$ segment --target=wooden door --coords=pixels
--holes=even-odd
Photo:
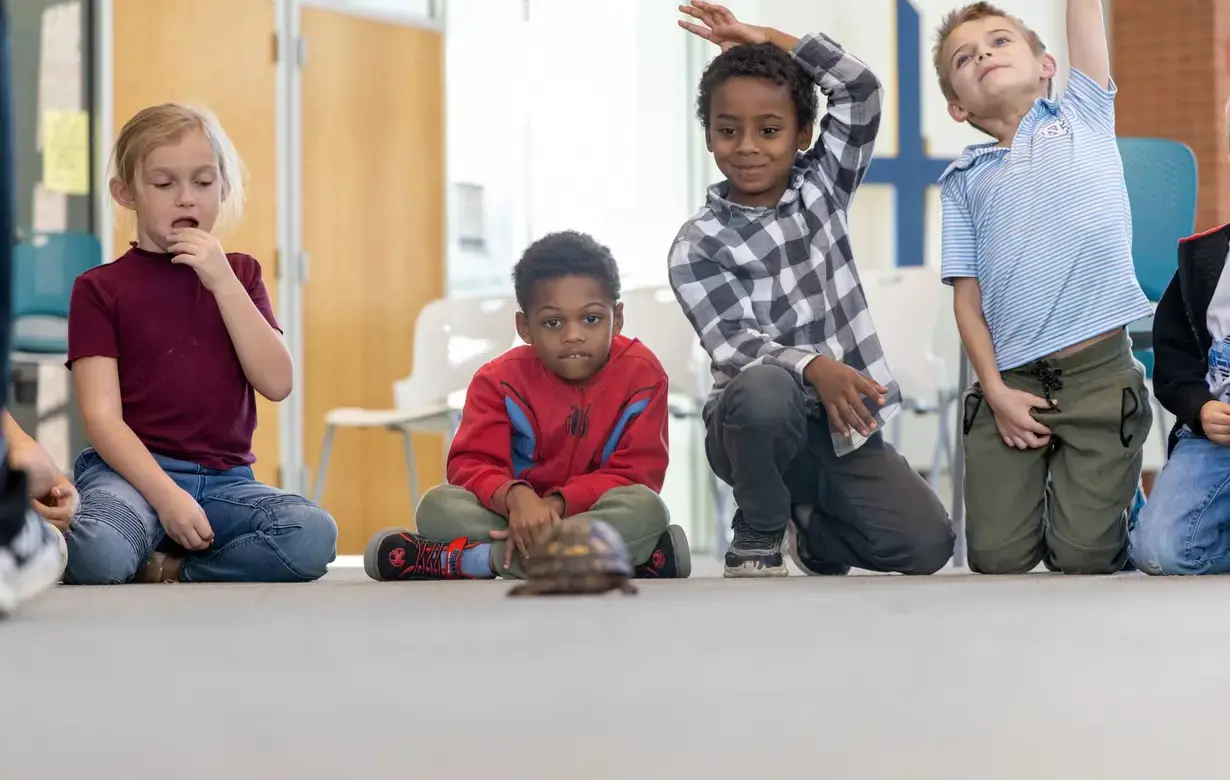
[[[131,116],[144,107],[167,101],[186,102],[205,106],[215,112],[248,168],[247,199],[242,222],[223,241],[224,248],[253,255],[262,265],[264,280],[277,312],[276,251],[276,64],[274,57],[275,10],[273,0],[114,0],[114,131],[116,135]],[[271,484],[278,484],[279,447],[277,406],[258,395],[258,425],[253,442],[256,479]],[[127,249],[131,234],[117,227],[113,250],[117,256]]]
[[[303,292],[304,456],[314,478],[319,463],[326,411],[336,407],[391,408],[393,382],[410,374],[415,318],[426,302],[444,295],[445,224],[443,39],[438,32],[316,8],[305,8],[300,19],[308,57],[302,76],[303,245],[310,257],[310,272]],[[413,526],[407,469],[400,435],[384,430],[340,429],[335,438],[322,502],[339,524],[339,554],[360,554],[370,534],[387,526]],[[439,435],[416,435],[415,449],[420,492],[443,480],[443,440]]]

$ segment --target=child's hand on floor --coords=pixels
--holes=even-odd
[[[701,21],[704,26],[682,20],[678,22],[680,26],[698,36],[719,45],[723,52],[737,45],[747,43],[755,44],[767,42],[768,37],[764,28],[746,24],[739,22],[731,12],[723,6],[699,0],[694,0],[690,5],[679,5],[679,11]]]
[[[560,514],[551,502],[540,497],[531,489],[523,485],[517,485],[509,492],[506,502],[509,509],[509,528],[491,532],[491,538],[497,540],[509,540],[505,546],[504,567],[510,566],[514,549],[520,552],[524,560],[528,560],[533,547],[551,527],[561,521]]]
[[[994,418],[1001,437],[1007,446],[1019,449],[1034,449],[1046,446],[1050,443],[1050,430],[1032,416],[1031,411],[1036,408],[1050,409],[1050,402],[1026,392],[1012,389],[1001,385],[993,389],[984,389],[984,395],[994,414]]]
[[[188,551],[198,551],[207,549],[213,541],[214,534],[204,511],[193,497],[182,489],[177,489],[167,498],[154,507],[160,521],[170,538]]]
[[[856,370],[840,362],[821,356],[811,360],[804,371],[804,378],[814,387],[828,414],[830,427],[842,436],[849,436],[851,427],[864,436],[868,436],[876,430],[875,420],[863,401],[863,397],[869,398],[878,406],[883,404],[887,389]]]
[[[1230,405],[1219,401],[1208,401],[1202,407],[1200,413],[1200,419],[1205,435],[1210,441],[1225,446],[1230,446]]]

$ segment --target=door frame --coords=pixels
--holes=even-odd
[[[447,0],[428,0],[429,16],[425,18],[414,13],[379,12],[350,6],[347,0],[275,0],[278,60],[276,122],[278,183],[277,212],[279,257],[278,316],[284,327],[294,366],[294,387],[303,388],[303,364],[305,352],[303,333],[302,288],[310,276],[310,259],[303,245],[302,224],[302,97],[301,73],[310,60],[310,49],[301,32],[301,10],[308,7],[328,10],[336,13],[443,32]],[[304,433],[305,429],[303,393],[293,393],[279,405],[279,454],[283,489],[308,496],[315,478],[314,465],[305,462]]]

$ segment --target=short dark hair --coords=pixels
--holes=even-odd
[[[812,127],[818,115],[818,101],[814,80],[789,54],[771,43],[737,45],[718,55],[708,66],[701,77],[695,113],[707,132],[710,127],[710,112],[714,92],[729,79],[740,77],[755,77],[788,87],[795,107],[798,128]]]
[[[536,282],[572,275],[586,276],[598,279],[613,302],[620,298],[620,280],[617,265],[609,249],[587,234],[570,230],[547,234],[529,245],[514,268],[512,276],[517,301],[523,312],[530,312],[533,289]]]

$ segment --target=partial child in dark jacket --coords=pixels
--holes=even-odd
[[[525,343],[480,368],[468,388],[461,423],[448,457],[447,484],[426,492],[416,512],[417,534],[401,528],[380,532],[370,540],[365,556],[365,570],[375,580],[523,578],[525,561],[546,530],[566,516],[583,514],[611,525],[623,536],[638,577],[687,577],[690,572],[689,549],[682,528],[669,524],[669,512],[659,495],[668,462],[667,376],[654,354],[640,342],[620,335],[623,321],[618,272],[610,252],[587,235],[567,231],[546,236],[529,247],[513,272],[519,307],[515,325]]]
[[[1230,274],[1225,273],[1230,246],[1230,225],[1180,241],[1178,269],[1157,307],[1153,326],[1155,365],[1153,381],[1157,398],[1177,418],[1167,443],[1169,457],[1131,533],[1130,554],[1136,567],[1148,573],[1162,575],[1230,573],[1230,403]]]

